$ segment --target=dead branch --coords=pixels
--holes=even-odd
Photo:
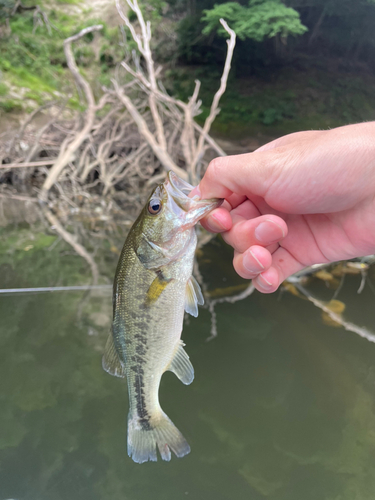
[[[46,159],[41,161],[27,162],[14,163],[4,164],[0,165],[0,169],[6,169],[21,168],[30,167],[34,168],[42,166],[52,165],[55,162],[56,158],[52,158],[50,159]]]
[[[317,307],[323,311],[335,322],[342,326],[346,330],[355,333],[371,342],[375,342],[375,334],[371,332],[365,327],[361,327],[353,323],[347,321],[339,314],[333,311],[323,302],[315,298],[302,286],[298,283],[294,283],[294,285],[300,293],[301,293],[311,302]]]
[[[87,101],[86,123],[81,131],[69,145],[60,154],[48,175],[43,185],[39,196],[41,200],[46,200],[49,190],[58,179],[62,171],[70,160],[75,152],[86,138],[94,123],[95,115],[95,100],[90,86],[80,73],[75,61],[71,45],[75,41],[81,38],[91,32],[100,30],[104,27],[101,25],[96,25],[83,29],[80,33],[68,38],[64,42],[64,48],[68,66],[74,77],[77,83],[84,91]]]
[[[21,1],[22,0],[17,0],[13,8],[11,15],[12,16],[19,11],[24,11],[33,10],[37,8],[37,6],[36,5],[30,6],[24,6]]]
[[[227,302],[228,303],[234,303],[238,301],[243,300],[252,294],[255,290],[254,284],[250,283],[245,289],[244,291],[236,295],[230,296],[226,296],[216,299],[211,299],[206,297],[207,307],[211,315],[211,329],[210,336],[205,340],[209,341],[213,339],[218,336],[217,329],[217,319],[216,315],[215,306],[218,304]]]
[[[122,66],[127,72],[126,83],[120,83],[120,78],[113,82],[114,90],[103,89],[103,94],[97,105],[89,82],[81,75],[73,55],[72,44],[88,33],[101,30],[101,26],[90,27],[65,40],[64,47],[67,63],[77,85],[85,97],[87,108],[84,115],[75,116],[66,109],[56,119],[52,118],[36,131],[31,122],[38,110],[24,124],[19,133],[12,140],[7,150],[1,145],[1,155],[5,164],[0,165],[4,178],[24,189],[24,178],[33,178],[33,188],[41,201],[49,200],[49,207],[68,206],[74,210],[81,210],[77,198],[85,197],[89,199],[93,193],[100,193],[105,197],[109,193],[118,198],[123,193],[121,204],[135,208],[141,204],[150,186],[165,176],[160,170],[173,170],[182,178],[196,181],[201,168],[207,165],[208,160],[202,157],[209,148],[216,154],[226,155],[208,134],[207,124],[202,128],[195,121],[195,117],[200,111],[201,103],[199,99],[200,82],[196,81],[194,92],[187,103],[169,96],[158,78],[160,67],[156,68],[151,51],[151,25],[143,19],[137,0],[127,0],[129,6],[136,14],[138,21],[137,30],[122,11],[117,0],[118,10],[137,45],[139,52],[133,54],[133,64],[123,60]],[[14,175],[8,173],[17,168],[29,168],[30,172]],[[229,70],[231,54],[229,50],[224,71],[225,79]],[[212,117],[216,112],[220,91],[218,92],[211,111]],[[42,21],[42,13],[37,11],[35,19]],[[105,105],[109,105],[104,114],[100,112]],[[199,163],[194,164],[196,157]],[[4,141],[5,146],[10,142]]]
[[[116,0],[117,9],[129,30],[146,62],[147,70],[147,76],[143,72],[139,64],[135,61],[136,70],[133,70],[127,62],[123,60],[122,65],[127,72],[137,80],[142,90],[148,94],[150,106],[153,117],[159,144],[164,152],[167,152],[167,145],[165,141],[165,127],[161,121],[160,114],[152,107],[156,99],[170,110],[183,124],[180,141],[186,166],[191,182],[195,183],[199,180],[197,174],[197,169],[207,148],[206,143],[220,154],[226,154],[212,140],[208,140],[208,133],[215,118],[219,111],[218,105],[221,97],[225,91],[235,44],[235,34],[222,19],[221,22],[231,38],[227,43],[228,47],[227,54],[220,86],[214,97],[209,115],[205,122],[203,129],[198,127],[193,118],[199,113],[201,103],[198,98],[200,82],[196,81],[195,89],[192,96],[187,104],[177,99],[172,98],[164,91],[160,91],[156,83],[154,64],[149,46],[151,34],[150,25],[145,22],[136,0],[127,0],[129,7],[136,13],[141,29],[141,35],[137,34],[134,27],[130,22],[128,17],[122,11],[118,0]],[[197,143],[195,135],[196,130],[199,134]],[[142,124],[142,131],[145,125]]]
[[[169,155],[167,151],[162,148],[156,140],[155,137],[151,132],[146,122],[142,116],[138,111],[129,97],[123,93],[123,90],[119,86],[115,80],[112,80],[117,96],[126,107],[137,125],[140,133],[144,137],[163,166],[167,171],[172,170],[183,179],[187,180],[187,172],[177,166]]]
[[[213,99],[209,115],[205,121],[203,128],[202,133],[199,137],[195,156],[191,166],[192,170],[192,176],[195,177],[195,171],[197,163],[199,162],[202,155],[205,138],[208,134],[215,118],[220,110],[218,107],[220,99],[226,90],[226,86],[231,64],[234,49],[236,41],[236,36],[234,31],[227,24],[224,19],[220,19],[220,22],[224,28],[229,34],[230,38],[227,42],[228,49],[220,86]]]
[[[92,284],[96,285],[98,281],[99,273],[97,266],[93,258],[81,244],[77,242],[72,234],[65,230],[59,221],[56,217],[50,210],[45,208],[43,211],[43,213],[51,225],[66,242],[74,249],[77,254],[84,258],[89,265],[91,269],[92,277]]]
[[[149,96],[149,100],[150,108],[156,129],[157,139],[160,146],[163,150],[166,150],[166,141],[164,131],[163,124],[158,111],[155,96],[155,91],[157,88],[156,77],[154,67],[154,63],[150,47],[151,33],[151,25],[149,21],[145,23],[142,13],[138,5],[137,0],[127,0],[129,7],[136,13],[139,24],[140,24],[142,36],[137,35],[130,22],[123,12],[120,5],[119,0],[116,0],[116,7],[121,17],[127,26],[131,31],[133,38],[136,42],[139,50],[146,62],[151,92]]]

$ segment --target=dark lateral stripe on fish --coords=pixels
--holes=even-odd
[[[142,357],[138,355],[133,355],[135,356],[131,356],[131,360],[134,362],[139,364],[142,365],[146,363],[146,359],[145,361]]]
[[[144,389],[144,385],[143,378],[144,373],[143,369],[138,366],[132,366],[131,369],[136,373],[134,382],[134,386],[136,399],[136,404],[138,419],[141,426],[143,430],[151,430],[150,420],[150,416],[147,411],[145,397],[143,387]]]
[[[138,344],[135,349],[137,354],[141,356],[144,356],[146,354],[146,350],[144,346],[140,344]]]
[[[147,344],[147,339],[145,335],[140,334],[136,334],[135,333],[134,338],[139,340],[139,341],[145,345]]]

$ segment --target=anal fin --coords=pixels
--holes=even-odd
[[[194,377],[194,369],[190,361],[189,357],[183,347],[182,341],[179,345],[172,361],[168,368],[168,370],[173,372],[185,385],[189,385],[193,381]]]
[[[110,332],[105,348],[104,354],[102,360],[102,366],[105,371],[112,375],[123,378],[125,377],[125,371],[124,367],[121,362],[115,347],[112,332]]]

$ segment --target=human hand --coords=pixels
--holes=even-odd
[[[332,262],[375,253],[375,122],[342,127],[326,131],[299,132],[285,136],[262,147],[253,153],[217,158],[211,162],[201,182],[191,195],[199,194],[203,198],[225,198],[224,205],[212,212],[201,224],[211,232],[222,232],[224,240],[234,248],[234,268],[241,277],[252,279],[257,290],[267,293],[275,291],[283,280],[307,266],[318,263]]]

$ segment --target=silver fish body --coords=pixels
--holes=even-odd
[[[119,260],[114,284],[113,305],[114,314],[112,329],[103,359],[103,369],[114,375],[127,378],[130,405],[128,419],[128,453],[135,462],[157,461],[157,448],[163,460],[170,460],[172,450],[179,458],[189,453],[190,447],[182,435],[160,407],[158,396],[160,381],[163,373],[168,370],[173,371],[184,384],[190,384],[194,377],[194,370],[180,338],[183,324],[184,310],[197,317],[199,304],[203,304],[203,298],[198,285],[192,275],[194,256],[197,241],[194,226],[198,220],[220,204],[222,200],[194,200],[187,197],[192,187],[170,172],[167,180],[154,191],[145,207],[130,231]]]

